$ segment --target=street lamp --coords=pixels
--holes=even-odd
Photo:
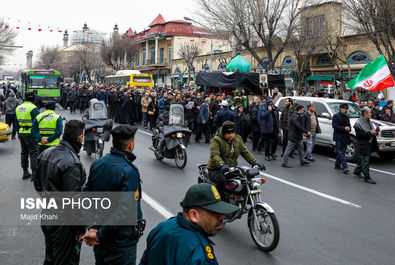
[[[210,33],[210,47],[211,45],[210,50],[210,72],[212,72],[212,63],[213,47],[213,35],[211,31]],[[184,20],[191,21],[203,26],[204,27],[207,29],[208,28],[204,26],[200,23],[188,17],[184,16]],[[210,29],[209,29],[210,31],[212,30]]]

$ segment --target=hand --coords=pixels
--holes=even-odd
[[[311,132],[309,132],[308,131],[307,136],[310,136],[311,134]]]
[[[376,129],[372,129],[371,132],[371,134],[376,134]]]
[[[205,120],[202,120],[202,124],[205,124],[206,123]]]
[[[89,229],[89,231],[84,235],[79,238],[82,240],[89,246],[99,245],[99,239],[97,237],[97,229]]]
[[[351,128],[350,130],[350,127],[346,126],[345,129],[346,132],[350,132]]]
[[[42,143],[40,144],[44,144],[44,145],[48,143],[48,139],[46,138],[42,138],[40,142]]]
[[[226,164],[221,164],[221,169],[220,169],[222,174],[224,175],[230,171],[230,169],[228,165]]]
[[[268,108],[270,111],[274,108],[273,107],[272,105],[269,105]]]
[[[259,168],[258,169],[262,170],[266,170],[266,168],[264,164],[256,161],[254,162],[253,162],[252,166],[255,167],[255,166]]]

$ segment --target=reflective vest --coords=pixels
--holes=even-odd
[[[17,107],[16,110],[16,117],[18,121],[19,127],[19,133],[24,134],[31,134],[31,129],[33,121],[32,122],[31,111],[36,108],[38,108],[32,103],[27,101]]]
[[[53,110],[46,110],[46,111],[38,115],[37,116],[38,127],[40,135],[44,138],[47,138],[54,134],[56,130],[57,126],[57,121],[60,116],[56,114]],[[44,146],[53,146],[59,144],[59,138],[57,138],[51,142],[49,142]],[[39,145],[45,145],[40,142],[39,141]]]

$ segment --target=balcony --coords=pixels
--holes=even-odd
[[[161,57],[163,58],[158,58],[158,62],[156,64],[155,61],[154,57],[153,59],[148,59],[147,65],[152,66],[168,66],[168,62],[167,58]]]

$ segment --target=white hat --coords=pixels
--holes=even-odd
[[[224,100],[218,105],[223,106],[229,106],[228,102],[225,100]]]

